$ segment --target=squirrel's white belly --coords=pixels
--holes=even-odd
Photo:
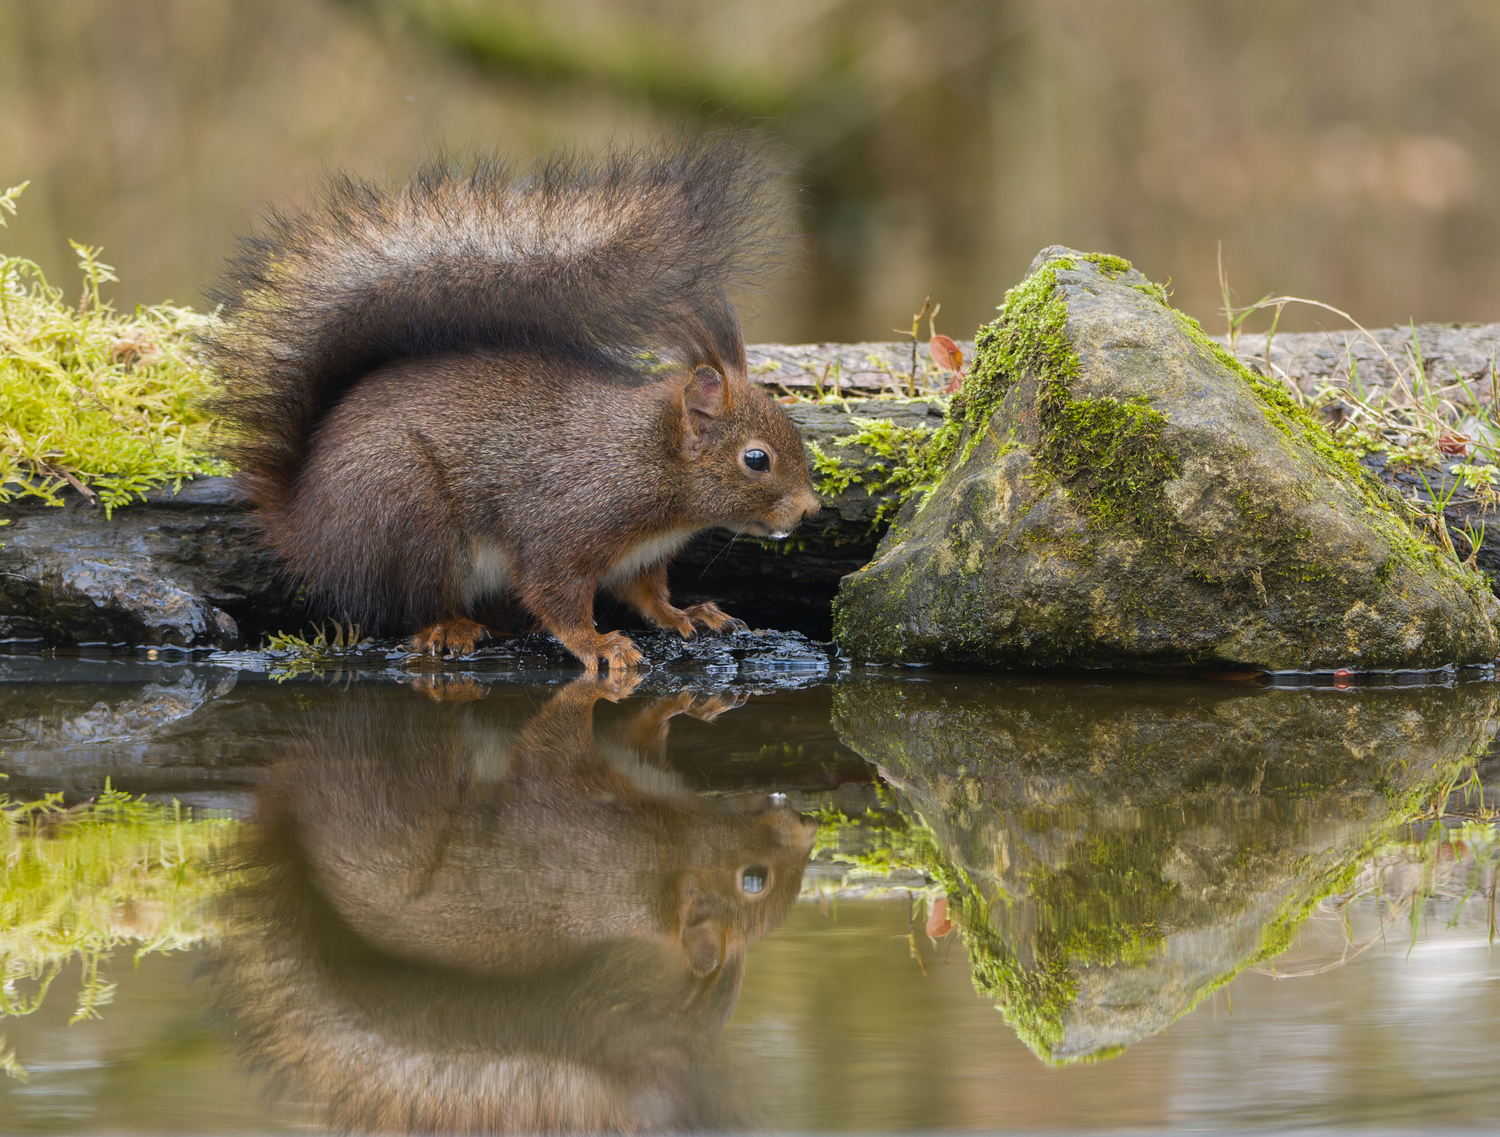
[[[670,557],[683,546],[697,529],[677,529],[644,540],[631,547],[612,566],[600,581],[600,587],[608,589],[624,583],[635,577],[641,570]]]
[[[510,573],[506,550],[497,542],[473,539],[470,544],[470,567],[464,590],[465,603],[471,605],[483,598],[506,591],[510,586]]]
[[[512,587],[507,550],[497,542],[475,538],[471,540],[469,548],[469,568],[463,591],[465,604],[472,605],[485,598],[507,591]],[[630,547],[598,582],[601,588],[608,589],[629,581],[643,569],[669,558],[685,544],[697,529],[679,529],[648,538]]]

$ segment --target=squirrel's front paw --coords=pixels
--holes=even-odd
[[[412,636],[408,644],[408,651],[419,654],[442,655],[446,649],[448,655],[466,655],[473,651],[477,642],[489,637],[489,631],[485,626],[464,618],[454,618],[444,621],[440,621],[420,630]]]
[[[748,631],[747,625],[723,611],[718,605],[712,602],[705,602],[690,606],[682,611],[688,620],[697,625],[701,625],[712,631],[730,630],[735,631]]]

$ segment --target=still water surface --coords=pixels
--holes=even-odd
[[[581,1129],[1118,1131],[1334,1127],[1491,1130],[1500,1118],[1500,956],[1492,952],[1497,843],[1489,808],[1500,779],[1491,744],[1500,716],[1500,686],[1488,679],[1337,689],[1132,678],[961,677],[921,672],[658,674],[616,685],[548,672],[269,674],[249,656],[182,663],[0,656],[0,788],[15,804],[60,791],[70,812],[16,819],[6,829],[0,1030],[0,1132]],[[151,802],[89,808],[106,785]]]

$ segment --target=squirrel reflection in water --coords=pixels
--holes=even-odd
[[[594,732],[594,706],[627,695],[639,679],[577,680],[558,691],[517,733],[504,728],[502,699],[440,705],[410,698],[345,696],[326,729],[293,747],[268,780],[248,885],[237,899],[215,983],[244,1056],[310,1091],[332,1128],[369,1131],[518,1131],[678,1129],[722,1123],[722,1088],[702,1061],[736,1005],[747,945],[778,925],[798,892],[817,824],[767,798],[711,801],[691,792],[664,760],[668,723],[682,712],[710,721],[741,700],[683,694],[649,702],[614,732]]]

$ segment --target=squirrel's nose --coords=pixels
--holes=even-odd
[[[817,494],[809,490],[803,493],[798,502],[803,518],[809,518],[821,511],[822,503]]]

